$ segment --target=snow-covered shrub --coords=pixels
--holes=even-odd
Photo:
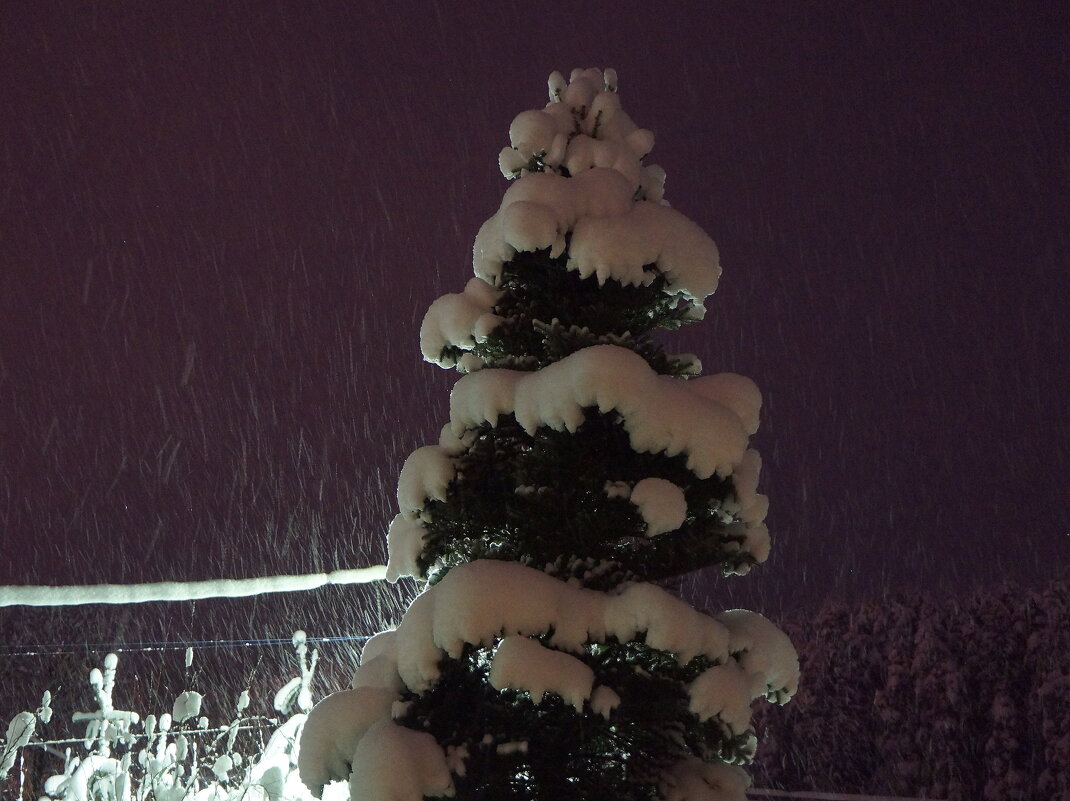
[[[228,721],[214,725],[204,713],[210,697],[190,688],[179,693],[167,710],[148,715],[114,708],[114,693],[120,658],[110,653],[101,667],[90,670],[89,679],[95,709],[72,713],[71,722],[84,728],[80,749],[67,747],[61,770],[43,780],[44,801],[302,801],[311,797],[296,773],[300,732],[313,703],[311,687],[318,658],[315,648],[309,653],[306,635],[300,631],[292,637],[299,673],[274,695],[271,714],[253,713],[250,689],[239,692]],[[33,745],[35,727],[46,725],[52,717],[51,696],[46,692],[36,713],[22,712],[13,719],[1,748],[3,776],[14,766],[20,749]],[[349,798],[344,785],[330,788],[331,799]],[[185,652],[187,677],[193,662],[192,647]]]

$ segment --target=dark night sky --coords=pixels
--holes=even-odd
[[[1070,558],[1070,360],[1067,355],[1070,205],[1067,3],[656,3],[633,15],[624,4],[429,3],[6,3],[0,17],[0,500],[3,583],[84,583],[249,576],[357,566],[381,561],[397,472],[409,451],[438,438],[455,374],[421,363],[417,338],[421,316],[434,297],[464,287],[473,237],[507,187],[495,164],[514,114],[544,104],[548,72],[592,65],[617,68],[625,110],[658,138],[651,160],[668,170],[667,198],[718,241],[726,273],[706,319],[669,346],[698,353],[709,371],[734,370],[755,378],[767,398],[755,446],[763,453],[775,552],[729,599],[715,577],[699,583],[714,599],[767,607],[914,587],[959,591],[1005,579],[1030,584],[1063,573]]]

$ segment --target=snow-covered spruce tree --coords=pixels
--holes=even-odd
[[[613,71],[588,70],[550,76],[550,104],[515,117],[499,166],[514,182],[475,239],[473,277],[462,293],[444,296],[431,305],[420,334],[425,358],[465,373],[451,393],[450,418],[438,444],[418,449],[405,463],[399,483],[400,514],[389,529],[390,579],[411,576],[428,583],[397,627],[370,640],[349,691],[334,694],[315,707],[303,732],[301,776],[315,793],[331,780],[348,780],[357,801],[447,796],[484,801],[642,799],[702,801],[743,798],[757,739],[749,724],[752,699],[787,700],[797,687],[798,661],[788,638],[762,616],[739,609],[708,617],[653,583],[716,564],[727,574],[742,574],[767,557],[766,499],[756,493],[760,457],[747,444],[757,425],[760,396],[752,381],[729,373],[700,378],[697,359],[666,354],[651,335],[699,319],[720,275],[717,250],[704,231],[662,201],[664,172],[642,163],[654,140],[621,110]]]

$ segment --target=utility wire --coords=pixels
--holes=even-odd
[[[54,656],[104,651],[120,653],[173,651],[191,648],[202,650],[216,648],[269,647],[292,646],[292,637],[272,638],[247,638],[228,640],[175,641],[158,641],[94,643],[18,644],[0,644],[0,656]],[[325,644],[367,641],[373,635],[353,635],[349,636],[308,637],[306,642],[313,644]]]
[[[173,736],[179,734],[186,736],[197,736],[211,734],[222,734],[233,730],[229,726],[202,729],[180,729],[164,732],[156,731],[150,739],[144,733],[134,734],[119,738],[121,742],[128,745],[135,740],[152,739],[158,738],[161,734]],[[93,741],[98,738],[71,738],[67,739],[47,740],[31,740],[22,747],[41,747],[85,744],[88,740]],[[271,719],[259,724],[253,725],[246,724],[233,727],[235,731],[254,731],[278,727],[278,720]]]

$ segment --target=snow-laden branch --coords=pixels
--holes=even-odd
[[[378,565],[365,568],[338,570],[327,573],[304,575],[287,575],[246,579],[226,579],[185,582],[164,582],[128,585],[116,584],[59,587],[51,586],[0,586],[0,607],[21,605],[28,606],[65,606],[99,604],[118,604],[189,601],[211,598],[234,598],[282,592],[308,591],[328,585],[360,584],[383,580],[386,572],[386,566]]]

